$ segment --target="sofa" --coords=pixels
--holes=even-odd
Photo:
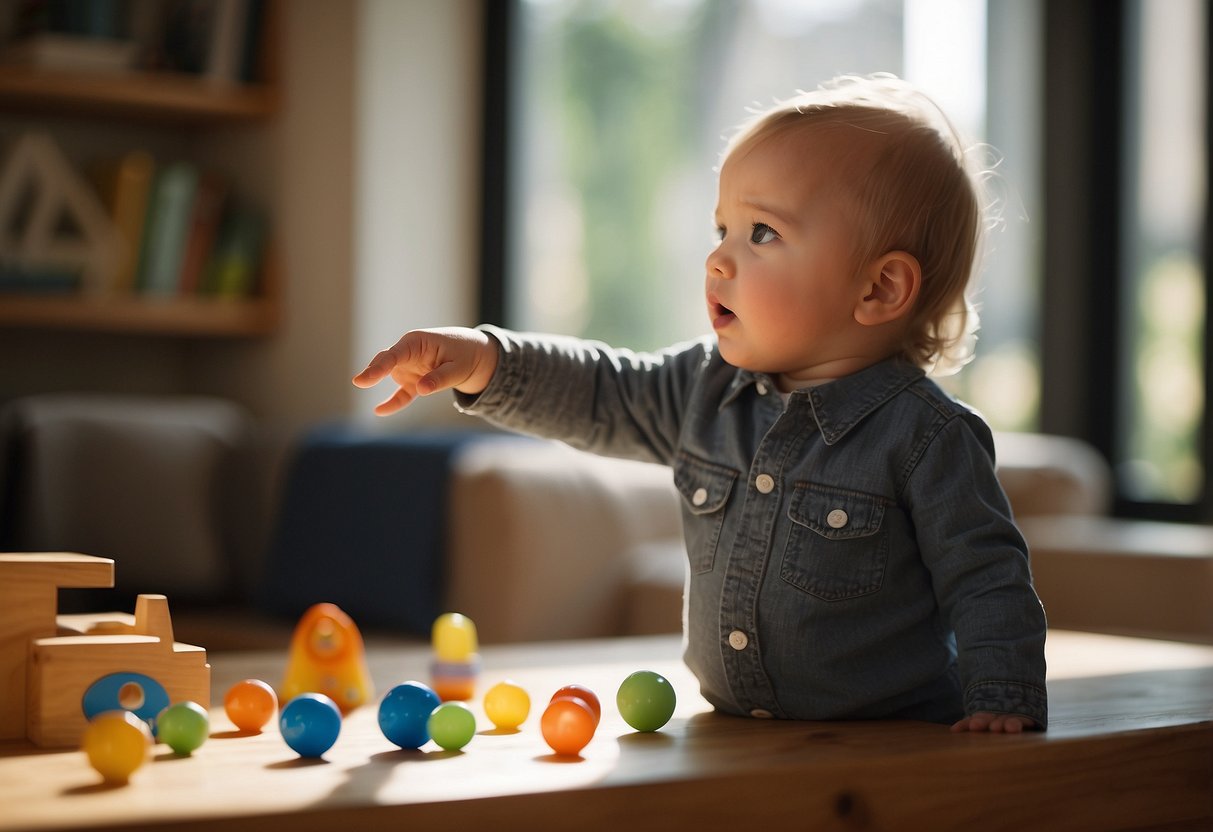
[[[493,432],[469,418],[467,428],[394,433],[360,424],[322,425],[299,436],[274,436],[232,402],[210,398],[60,395],[14,400],[0,410],[0,550],[66,550],[115,558],[117,589],[78,598],[86,609],[128,608],[138,592],[162,592],[170,597],[178,639],[213,649],[285,647],[294,624],[311,603],[331,600],[351,615],[369,639],[427,639],[430,624],[441,611],[460,611],[474,620],[484,643],[678,632],[681,625],[684,573],[678,497],[668,470],[656,465],[594,457],[551,442]],[[1110,471],[1101,456],[1078,440],[1035,434],[998,434],[999,475],[1032,551],[1034,576],[1052,626],[1213,643],[1213,528],[1112,519]]]

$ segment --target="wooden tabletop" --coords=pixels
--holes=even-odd
[[[953,735],[943,726],[909,722],[797,723],[727,717],[712,713],[679,657],[678,639],[663,637],[484,648],[480,691],[507,677],[531,692],[532,714],[517,733],[496,732],[475,700],[480,731],[461,752],[445,752],[431,742],[418,751],[397,750],[378,730],[374,706],[349,714],[336,745],[320,760],[300,760],[272,727],[260,735],[239,735],[221,712],[222,694],[233,681],[254,676],[279,684],[287,653],[213,654],[212,737],[189,758],[178,758],[162,745],[126,787],[105,786],[79,751],[43,752],[24,745],[0,746],[0,830],[123,829],[323,830],[604,829],[818,829],[1003,829],[1213,828],[1213,647],[1066,632],[1053,632],[1048,641],[1051,729],[1024,735]],[[579,758],[553,756],[538,730],[538,716],[554,690],[572,682],[595,689],[603,703],[602,723]],[[629,672],[652,669],[671,679],[679,698],[674,718],[657,734],[636,734],[622,721],[614,705],[615,690]],[[406,679],[426,680],[429,652],[423,647],[371,647],[370,665],[380,693]]]

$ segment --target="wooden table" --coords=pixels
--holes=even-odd
[[[419,751],[396,750],[378,731],[374,707],[349,715],[337,743],[321,761],[299,759],[272,729],[255,736],[238,735],[218,707],[212,711],[212,738],[190,758],[178,758],[162,746],[126,787],[104,786],[80,751],[40,752],[28,746],[0,746],[0,830],[107,829],[335,830],[596,829],[730,829],[1010,829],[1213,829],[1213,647],[1054,631],[1049,640],[1051,731],[1021,735],[952,735],[945,727],[912,722],[796,723],[725,717],[711,712],[679,658],[678,639],[668,637],[485,648],[481,690],[508,676],[531,691],[532,715],[517,733],[497,733],[474,702],[482,730],[462,752],[443,752],[430,742]],[[552,691],[573,681],[593,688],[604,702],[602,724],[579,759],[551,755],[538,730],[538,716]],[[673,720],[658,734],[633,734],[614,708],[614,693],[626,674],[642,668],[660,671],[673,682],[680,700]],[[287,650],[272,654],[212,654],[215,704],[230,683],[250,675],[280,681]],[[425,679],[429,651],[415,646],[372,649],[371,668],[380,692],[407,678]]]

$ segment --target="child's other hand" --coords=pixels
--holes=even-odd
[[[377,353],[367,367],[353,378],[353,385],[368,389],[389,376],[398,386],[393,395],[376,406],[374,412],[381,416],[392,414],[407,406],[419,395],[427,395],[450,388],[472,395],[482,392],[492,377],[497,363],[497,345],[486,333],[466,327],[409,331],[392,347]]]
[[[977,712],[957,722],[951,728],[952,732],[973,732],[1012,733],[1016,734],[1036,727],[1037,723],[1032,718],[1018,714],[1005,714],[986,712]]]

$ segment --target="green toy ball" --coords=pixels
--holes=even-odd
[[[428,730],[433,741],[447,751],[458,751],[468,744],[477,729],[475,716],[469,707],[460,701],[448,701],[435,708],[428,719]]]
[[[207,711],[194,701],[183,701],[169,706],[161,712],[156,721],[156,733],[158,740],[163,742],[179,755],[188,756],[205,742],[209,733],[209,716]]]
[[[676,694],[671,684],[662,676],[654,672],[641,670],[630,674],[620,686],[617,695],[617,704],[620,714],[627,724],[638,732],[653,732],[665,725],[673,714],[676,704]]]

